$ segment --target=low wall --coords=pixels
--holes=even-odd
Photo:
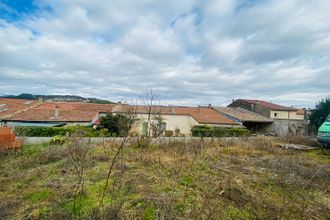
[[[197,137],[161,137],[157,138],[150,138],[151,143],[162,143],[181,142],[188,143],[192,141],[201,140],[201,138]],[[117,137],[115,138],[102,138],[96,137],[94,138],[84,138],[83,137],[84,141],[89,142],[93,144],[103,144],[104,142],[109,143],[120,143],[122,142],[124,138]],[[23,143],[24,144],[38,144],[50,142],[50,141],[52,137],[18,137]],[[233,137],[213,138],[209,137],[207,138],[203,138],[203,141],[209,142],[216,141],[238,141],[244,139],[248,139],[255,138],[257,137]],[[128,141],[133,143],[138,141],[140,139],[137,137],[130,137],[132,138],[128,138]]]

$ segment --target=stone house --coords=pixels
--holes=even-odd
[[[293,135],[299,136],[302,135],[307,135],[307,127],[308,123],[307,119],[308,111],[291,107],[284,106],[269,102],[260,100],[242,99],[237,99],[232,102],[228,107],[235,108],[242,108],[247,110],[258,114],[273,120],[273,122],[263,128],[265,132],[272,132],[280,136]]]

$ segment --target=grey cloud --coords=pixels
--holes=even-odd
[[[134,100],[142,97],[147,88],[154,88],[157,96],[163,104],[205,104],[226,105],[234,98],[260,98],[288,105],[313,106],[317,100],[329,94],[330,69],[329,65],[330,37],[330,16],[326,12],[329,8],[326,0],[314,2],[307,1],[254,1],[254,4],[242,4],[247,1],[236,0],[224,1],[168,1],[157,2],[149,0],[135,1],[105,1],[96,2],[84,0],[70,1],[43,0],[41,4],[51,6],[53,10],[47,11],[42,10],[17,22],[0,20],[0,27],[0,78],[0,93],[15,93],[26,92],[52,94],[76,94],[106,98],[116,101],[121,100]]]

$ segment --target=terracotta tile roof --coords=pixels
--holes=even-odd
[[[172,107],[164,106],[152,106],[151,108],[148,106],[139,106],[141,105],[136,106],[132,106],[120,104],[113,106],[112,112],[117,112],[117,113],[121,112],[122,113],[130,111],[142,114],[148,114],[149,112],[152,114],[160,114],[158,113],[165,114],[175,114],[175,113]]]
[[[35,105],[39,102],[38,101],[32,100],[11,99],[5,98],[0,98],[0,119],[3,118],[5,118],[19,111],[26,109]]]
[[[304,109],[300,109],[295,113],[298,115],[304,115],[304,111],[305,111]],[[307,110],[306,111],[308,112],[306,112],[308,117],[309,116],[311,115],[311,111]]]
[[[192,116],[196,121],[200,123],[215,124],[238,125],[238,123],[226,117],[222,114],[218,112],[211,108],[205,107],[194,107],[190,108],[182,107],[178,107],[174,109],[177,114],[188,114]]]
[[[132,106],[121,104],[99,104],[76,102],[42,102],[25,100],[9,99],[8,100],[0,99],[0,103],[4,103],[6,106],[10,106],[10,110],[8,110],[5,119],[9,121],[24,121],[47,122],[88,122],[97,121],[99,112],[124,112],[131,111],[143,114],[148,114],[149,110],[148,106]],[[160,106],[153,106],[150,113],[155,114],[161,112],[161,114],[174,115],[189,115],[195,119],[198,123],[213,124],[239,125],[237,123],[211,108],[203,107],[194,107]],[[55,109],[57,106],[59,110],[59,116],[55,118]]]
[[[242,108],[223,107],[214,107],[214,109],[224,114],[239,120],[239,121],[244,122],[272,122],[273,120],[253,112],[247,110]]]
[[[211,108],[205,107],[187,107],[167,106],[152,106],[151,111],[152,114],[157,114],[159,113],[167,115],[188,115],[194,118],[197,122],[207,124],[216,124],[235,125],[239,125],[236,122],[226,117],[222,114],[218,112]],[[148,114],[151,109],[147,106],[135,106],[137,107],[132,106],[118,105],[113,108],[113,112],[127,112],[129,108],[131,112],[132,111],[137,113],[144,114]]]
[[[242,101],[251,104],[259,105],[266,108],[273,110],[288,111],[297,111],[297,109],[296,108],[288,107],[276,104],[273,103],[260,100],[241,99],[237,99],[240,101]]]
[[[113,104],[96,104],[92,103],[72,102],[43,102],[26,109],[20,111],[6,118],[6,120],[15,121],[48,121],[71,122],[89,122],[93,120],[98,114],[98,112],[106,112],[111,111]],[[59,117],[55,117],[55,107],[59,107]]]
[[[300,109],[295,113],[298,115],[304,115],[304,109]]]

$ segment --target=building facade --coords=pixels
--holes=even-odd
[[[291,107],[288,107],[260,100],[241,99],[237,99],[232,102],[228,107],[235,108],[242,108],[261,115],[268,118],[272,120],[273,122],[263,128],[265,132],[274,133],[280,136],[294,135],[299,136],[307,135],[307,128],[308,122],[306,116],[306,110],[299,109]]]
[[[137,119],[132,129],[133,132],[139,135],[153,135],[153,131],[155,127],[159,127],[161,130],[161,135],[173,134],[174,135],[191,136],[191,129],[197,125],[204,125],[212,127],[244,127],[233,120],[226,117],[222,114],[209,107],[189,107],[167,106],[139,106],[117,105],[112,110],[111,114],[121,114],[134,113]],[[104,116],[106,113],[100,113],[100,117]]]

